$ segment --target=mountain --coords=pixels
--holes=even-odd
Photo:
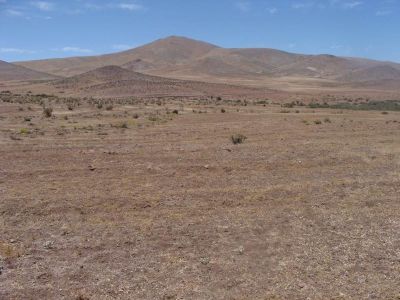
[[[64,93],[72,95],[87,96],[113,97],[132,96],[154,97],[163,96],[222,96],[226,95],[240,97],[252,96],[262,98],[275,93],[267,89],[259,89],[232,85],[173,79],[147,75],[125,69],[118,66],[105,66],[85,73],[54,81],[52,81],[49,85]]]
[[[137,48],[122,52],[99,56],[56,59],[22,62],[16,64],[39,71],[61,76],[72,76],[110,65],[120,66],[131,71],[138,71],[142,73],[172,78],[212,81],[223,79],[227,82],[235,82],[240,79],[248,82],[272,79],[293,78],[307,82],[311,79],[337,82],[339,84],[349,82],[357,83],[397,78],[397,73],[400,69],[400,64],[356,58],[340,57],[329,55],[307,55],[290,53],[273,49],[226,49],[207,43],[182,37],[171,36]]]
[[[150,81],[157,78],[146,75],[130,71],[126,69],[122,68],[118,66],[105,66],[88,72],[53,82],[53,85],[60,87],[67,88],[78,88],[87,87],[109,82],[121,81],[134,80]],[[162,78],[159,79],[162,80]]]
[[[22,62],[17,62],[16,64],[36,70],[65,77],[76,75],[105,66],[113,65],[122,66],[124,65],[133,66],[133,70],[136,62],[147,67],[144,69],[163,68],[182,65],[204,55],[217,46],[206,43],[185,38],[177,37],[173,36],[165,39],[158,40],[149,44],[130,50],[117,53],[98,56],[64,58],[62,59],[53,59]]]
[[[382,80],[400,80],[400,69],[394,67],[390,65],[379,65],[371,67],[358,69],[357,69],[350,72],[339,78],[338,79],[345,82],[362,82]]]
[[[42,72],[35,71],[22,66],[16,65],[0,60],[0,81],[12,81],[41,80],[47,80],[57,78],[56,76],[47,74]]]

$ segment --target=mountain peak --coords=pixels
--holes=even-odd
[[[165,44],[167,43],[176,46],[180,46],[184,45],[189,46],[201,46],[206,47],[211,49],[213,48],[217,48],[218,46],[203,41],[181,36],[172,35],[161,39],[159,39],[147,45],[160,44]]]

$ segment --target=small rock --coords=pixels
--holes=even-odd
[[[90,165],[89,166],[89,170],[92,171],[96,170],[96,168],[94,166]]]
[[[241,246],[237,249],[238,254],[241,255],[244,253],[244,248],[245,247]]]
[[[208,257],[202,257],[200,260],[201,263],[205,265],[209,264],[210,260]]]
[[[209,169],[209,165],[205,165],[204,167],[205,169]]]
[[[53,249],[54,247],[54,242],[52,241],[46,241],[43,246],[44,246],[45,249]]]

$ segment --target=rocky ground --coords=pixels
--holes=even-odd
[[[299,107],[282,109],[279,105],[242,105],[170,101],[111,104],[51,102],[53,110],[50,117],[43,116],[43,103],[0,102],[0,299],[400,299],[400,112],[363,112]],[[242,144],[233,145],[230,137],[236,133],[246,137]]]

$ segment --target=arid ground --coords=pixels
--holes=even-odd
[[[95,103],[85,99],[75,102],[51,101],[52,116],[43,116],[43,103],[25,101],[0,101],[0,299],[400,299],[400,112],[361,111],[309,108],[305,107],[283,108],[279,105],[190,100],[164,99],[131,102]],[[230,136],[240,133],[246,137],[243,143],[234,145]]]

